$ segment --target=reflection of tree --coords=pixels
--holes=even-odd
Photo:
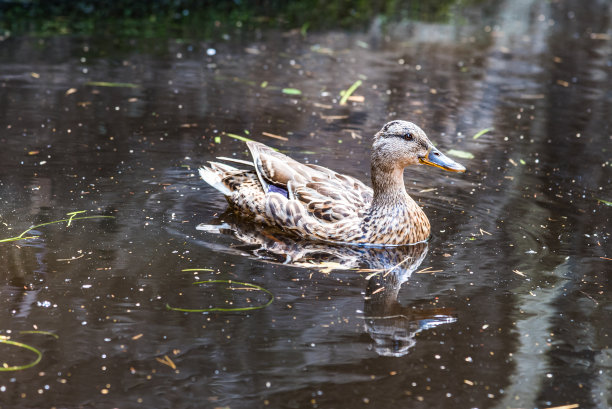
[[[404,356],[416,342],[414,338],[419,332],[439,325],[456,321],[448,308],[428,308],[429,300],[419,300],[404,306],[397,299],[401,287],[419,267],[427,254],[428,247],[427,243],[405,246],[377,248],[350,246],[343,246],[297,240],[281,235],[276,231],[267,228],[257,229],[251,224],[234,217],[229,212],[224,215],[224,219],[230,222],[219,225],[201,225],[198,229],[210,232],[229,231],[246,244],[237,247],[265,259],[300,266],[326,266],[336,269],[351,269],[365,267],[366,271],[371,272],[367,281],[364,309],[365,328],[376,344],[376,353],[385,356]]]
[[[10,310],[14,312],[14,317],[24,317],[28,316],[34,303],[38,300],[38,294],[43,287],[44,277],[47,273],[47,267],[45,260],[48,251],[45,240],[41,238],[12,243],[0,244],[0,261],[6,270],[5,275],[7,284],[13,288],[10,299]],[[49,178],[34,178],[31,187],[32,193],[31,197],[32,205],[29,209],[30,216],[35,216],[34,220],[37,224],[51,221],[50,208],[52,203],[51,182]]]

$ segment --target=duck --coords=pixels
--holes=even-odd
[[[260,142],[247,141],[252,160],[248,161],[230,158],[217,158],[221,160],[236,162],[248,165],[249,169],[241,169],[225,163],[213,161],[199,169],[200,177],[211,186],[224,194],[231,207],[242,216],[301,239],[346,245],[373,246],[396,246],[427,242],[431,233],[431,225],[423,210],[407,192],[404,183],[404,169],[411,166],[426,165],[452,172],[465,172],[466,168],[438,150],[419,126],[405,120],[395,120],[387,123],[374,135],[371,152],[371,188],[356,178],[319,165],[301,163]]]

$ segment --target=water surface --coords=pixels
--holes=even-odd
[[[44,357],[33,369],[0,373],[0,406],[4,408],[76,407],[237,408],[469,407],[526,408],[578,405],[582,408],[612,407],[610,278],[612,194],[612,11],[605,1],[579,2],[506,1],[485,9],[467,8],[445,23],[410,22],[386,27],[375,20],[364,32],[260,32],[229,36],[222,40],[124,40],[71,37],[8,37],[0,46],[0,238],[16,237],[32,225],[63,219],[71,212],[112,217],[51,224],[28,232],[29,240],[0,243],[0,333],[40,349]],[[228,214],[223,196],[198,179],[196,167],[217,156],[248,158],[244,143],[228,133],[262,141],[301,161],[327,166],[369,182],[369,150],[372,135],[391,119],[407,119],[419,124],[442,151],[470,152],[472,159],[456,158],[469,169],[464,176],[422,167],[405,171],[406,188],[431,218],[433,237],[426,246],[391,250],[324,248],[273,238]],[[265,294],[193,285],[194,281],[213,279],[254,283],[274,293],[274,302],[267,308],[245,312],[185,313],[167,310],[166,304],[195,308],[259,305],[267,301]],[[0,345],[0,361],[13,365],[31,362],[35,354],[9,345]],[[340,92],[358,80],[363,82],[347,105],[340,105]],[[220,232],[197,230],[197,225],[223,225]],[[22,333],[31,330],[51,331],[59,337]],[[374,274],[404,262],[389,275]],[[282,88],[300,89],[301,95],[286,94]],[[493,130],[473,139],[485,127]]]

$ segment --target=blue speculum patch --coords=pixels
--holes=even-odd
[[[269,185],[268,188],[268,193],[274,192],[277,193],[281,194],[288,198],[288,191],[284,189],[274,185]]]

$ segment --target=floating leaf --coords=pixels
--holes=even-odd
[[[87,85],[91,86],[110,87],[114,87],[133,88],[138,88],[139,86],[135,84],[131,83],[112,82],[96,81],[91,81],[84,84]]]
[[[289,95],[302,95],[302,91],[298,89],[292,88],[283,88],[282,91],[282,93]]]
[[[232,138],[245,142],[253,141],[252,139],[239,135],[231,133],[226,133],[226,135]]]
[[[345,105],[348,99],[358,87],[362,85],[362,81],[361,80],[357,80],[345,91],[342,93],[342,97],[339,103],[341,105]]]
[[[214,138],[214,142],[218,144],[222,143],[221,142],[221,137],[219,136],[215,136]]]
[[[476,133],[473,137],[473,139],[477,139],[481,136],[495,129],[493,128],[486,128]]]
[[[519,162],[523,165],[527,164],[526,163],[523,159],[519,159]]]
[[[446,152],[448,153],[446,154],[451,155],[459,158],[466,159],[473,159],[474,155],[472,153],[465,151],[452,149]]]

